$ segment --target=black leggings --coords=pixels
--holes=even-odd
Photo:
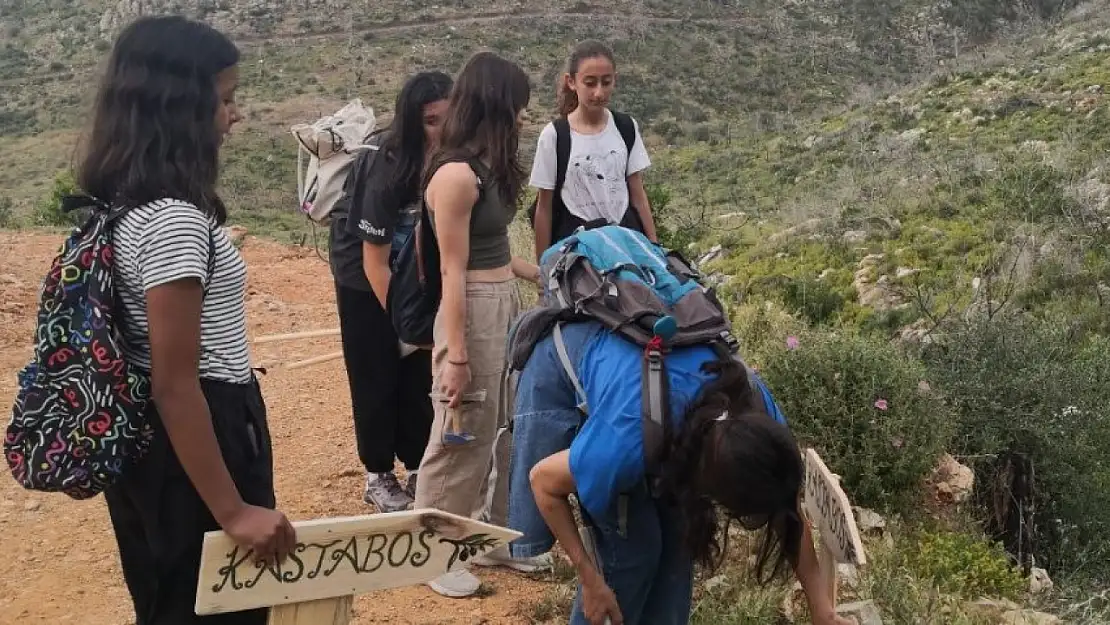
[[[431,383],[431,351],[421,349],[401,359],[398,341],[390,319],[372,292],[336,285],[342,344],[352,402],[357,447],[360,460],[368,472],[383,473],[393,471],[395,456],[409,471],[418,469],[428,442],[433,415],[430,397]]]
[[[156,429],[150,452],[116,485],[104,492],[117,542],[125,581],[131,595],[136,615],[135,625],[266,625],[269,609],[261,609],[200,617],[195,614],[195,600],[203,534],[220,528],[179,463],[153,404],[149,415]],[[275,508],[271,446],[264,403],[257,382],[243,385],[201,380],[201,386],[210,410],[214,430],[224,460],[241,496],[247,504]]]

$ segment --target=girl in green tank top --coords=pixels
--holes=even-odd
[[[440,255],[442,294],[433,330],[432,393],[434,416],[431,436],[420,467],[414,508],[434,508],[468,517],[482,508],[491,524],[507,525],[508,489],[508,438],[498,445],[499,430],[512,399],[502,396],[506,338],[521,305],[513,277],[538,282],[538,267],[512,255],[507,228],[516,214],[524,173],[517,156],[520,121],[531,94],[528,78],[518,66],[490,52],[473,55],[459,74],[451,93],[439,151],[428,173],[424,197],[434,228]],[[432,590],[449,597],[466,597],[478,591],[480,580],[464,568],[428,582]],[[550,558],[510,559],[507,549],[475,557],[474,564],[504,565],[527,572],[550,567]],[[490,485],[490,456],[494,456],[497,484]]]

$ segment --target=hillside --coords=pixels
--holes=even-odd
[[[245,51],[242,100],[247,120],[228,149],[225,188],[247,223],[300,229],[288,212],[294,192],[295,149],[287,128],[338,108],[354,95],[386,114],[405,75],[422,68],[454,69],[474,50],[488,47],[508,55],[531,72],[536,88],[529,138],[550,118],[554,82],[569,46],[579,39],[598,36],[612,43],[619,57],[621,77],[616,104],[643,120],[650,143],[660,150],[663,146],[741,136],[750,128],[773,128],[895,84],[911,82],[922,70],[969,49],[981,27],[969,28],[967,18],[926,0],[880,3],[833,0],[800,3],[619,0],[615,2],[445,2],[322,0],[278,2],[271,0],[18,0],[0,5],[0,134],[9,145],[0,159],[0,185],[18,215],[46,193],[54,174],[69,164],[81,119],[85,116],[101,59],[119,26],[140,13],[178,11],[208,19],[234,35]]]
[[[673,150],[654,175],[668,186],[675,211],[706,235],[699,246],[723,245],[710,267],[729,276],[729,289],[736,299],[778,297],[807,321],[821,325],[844,323],[893,331],[948,308],[962,310],[984,296],[990,277],[1005,284],[1007,305],[1038,314],[1072,315],[1073,324],[1108,331],[1105,305],[1110,274],[1110,159],[1110,108],[1105,91],[1110,88],[1110,23],[1101,2],[1070,14],[1058,28],[992,47],[989,60],[964,68],[938,71],[921,85],[897,90],[867,105],[850,106],[779,132],[753,133],[728,145],[699,144]]]

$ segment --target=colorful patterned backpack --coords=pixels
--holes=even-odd
[[[153,433],[145,414],[151,393],[149,377],[124,359],[116,326],[116,294],[113,287],[114,254],[110,225],[127,211],[87,197],[67,197],[62,199],[62,210],[92,209],[92,215],[66,239],[42,284],[33,355],[29,364],[18,374],[19,386],[4,442],[4,452],[13,477],[26,489],[64,493],[77,500],[92,498],[111,485],[147,451]]]

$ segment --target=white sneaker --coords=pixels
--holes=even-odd
[[[443,596],[455,598],[467,597],[476,593],[480,587],[481,581],[466,569],[459,569],[447,573],[427,583],[432,590]]]
[[[472,561],[475,565],[489,567],[504,566],[520,572],[526,573],[545,572],[553,569],[553,561],[549,552],[537,556],[524,558],[515,558],[510,556],[507,547],[503,547],[476,557]]]

